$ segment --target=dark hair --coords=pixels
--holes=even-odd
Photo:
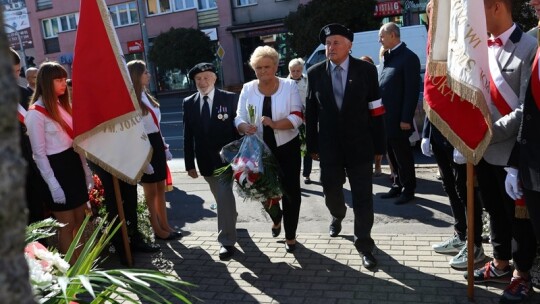
[[[134,89],[143,116],[147,115],[149,110],[147,106],[142,102],[142,93],[146,94],[151,104],[155,107],[159,107],[159,104],[155,98],[149,94],[146,88],[142,85],[141,81],[141,77],[146,71],[146,65],[144,61],[138,60],[133,60],[129,62],[128,61],[127,65],[130,76]]]
[[[17,51],[16,52],[13,48],[9,48],[12,55],[13,63],[13,65],[17,65],[21,63],[21,59]]]
[[[369,56],[365,55],[367,56],[363,56],[359,58],[362,60],[368,62],[372,64],[374,64],[374,63],[373,59]]]

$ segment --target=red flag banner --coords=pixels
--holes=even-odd
[[[106,3],[102,0],[81,0],[72,71],[73,85],[73,110],[74,144],[75,150],[84,152],[87,158],[122,180],[134,184],[140,179],[144,166],[149,162],[152,151],[141,121],[139,106],[134,91],[114,28],[111,23]]]
[[[428,58],[424,88],[424,107],[430,120],[450,142],[458,150],[466,157],[469,162],[476,164],[480,161],[491,139],[491,121],[489,108],[490,98],[489,88],[490,82],[489,66],[488,62],[487,35],[483,1],[469,0],[433,0],[433,5],[429,31]]]

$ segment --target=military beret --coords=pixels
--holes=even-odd
[[[203,72],[208,71],[215,73],[216,73],[216,71],[215,66],[211,63],[201,62],[203,63],[199,63],[192,68],[188,73],[189,78],[193,80],[196,74]]]
[[[337,23],[333,23],[325,26],[321,29],[319,35],[319,39],[322,44],[326,44],[326,38],[329,36],[335,35],[339,35],[343,36],[352,42],[354,38],[354,33],[343,25]]]

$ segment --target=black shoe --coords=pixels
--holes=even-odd
[[[181,231],[174,231],[170,233],[175,235],[177,239],[179,239],[183,237],[183,235]]]
[[[307,184],[311,184],[312,182],[312,181],[309,176],[305,177],[304,178],[304,183]]]
[[[401,205],[405,204],[409,202],[415,198],[414,194],[406,194],[404,193],[399,196],[399,198],[393,203],[396,205]]]
[[[392,198],[400,196],[402,191],[401,188],[396,187],[392,187],[389,192],[381,195],[380,197],[383,199]]]
[[[219,256],[220,260],[227,260],[231,258],[233,256],[234,252],[234,246],[222,246],[220,247]]]
[[[329,233],[330,237],[337,237],[341,231],[342,229],[342,224],[341,226],[342,219],[340,219],[334,218],[331,223],[329,227]]]
[[[280,235],[281,229],[281,225],[277,228],[271,228],[272,233],[272,237],[276,238],[277,237]]]
[[[293,244],[289,244],[286,242],[285,241],[285,246],[286,252],[291,253],[293,253],[295,251],[296,247],[296,242]]]
[[[156,234],[155,237],[156,239],[170,241],[170,240],[174,240],[178,238],[177,234],[174,232],[170,232],[168,236],[164,238],[160,237]]]
[[[360,252],[360,253],[362,257],[362,263],[365,268],[370,269],[371,269],[377,266],[377,261],[371,252]]]
[[[133,242],[131,243],[131,247],[133,251],[148,253],[154,253],[160,251],[161,248],[159,244],[151,243],[147,243],[140,241],[138,242]]]

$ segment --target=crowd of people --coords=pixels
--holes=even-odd
[[[232,180],[224,182],[213,173],[227,164],[219,155],[221,147],[244,136],[256,134],[271,151],[278,163],[278,181],[283,193],[281,199],[269,198],[267,203],[274,206],[270,215],[272,237],[279,237],[283,225],[286,251],[292,254],[296,249],[296,239],[301,203],[300,187],[301,173],[306,184],[311,183],[312,160],[318,161],[325,202],[331,216],[328,232],[331,238],[339,236],[346,213],[343,184],[349,179],[354,217],[354,244],[366,269],[374,269],[377,264],[371,232],[374,219],[372,177],[381,173],[380,161],[385,153],[395,173],[392,186],[381,198],[394,198],[397,206],[415,200],[416,181],[413,154],[409,139],[414,129],[414,115],[419,96],[420,70],[419,58],[400,38],[400,27],[390,22],[380,27],[381,63],[378,69],[370,58],[359,59],[350,55],[354,34],[342,24],[332,23],[320,29],[319,40],[325,47],[327,60],[311,67],[306,75],[302,74],[304,63],[299,57],[290,61],[288,78],[278,77],[279,53],[270,46],[256,47],[248,62],[257,78],[244,84],[239,94],[215,88],[217,73],[214,64],[203,62],[196,65],[187,73],[198,92],[183,99],[185,165],[188,175],[193,178],[204,177],[217,203],[219,259],[229,260],[235,253],[237,212]],[[482,207],[490,214],[490,237],[494,259],[474,272],[474,282],[508,282],[501,299],[505,303],[520,303],[527,299],[532,289],[529,271],[535,258],[540,231],[540,168],[538,161],[540,142],[540,87],[536,32],[528,34],[512,21],[512,0],[484,0],[489,42],[490,71],[494,80],[491,86],[493,129],[493,137],[482,159],[475,168],[481,204],[475,204],[474,263],[485,261],[481,232]],[[46,62],[37,69],[27,69],[28,88],[20,87],[21,97],[19,112],[22,152],[28,163],[26,194],[31,222],[38,220],[46,208],[64,225],[59,232],[59,251],[65,252],[83,220],[89,191],[93,185],[92,174],[97,174],[104,184],[106,206],[113,215],[117,213],[110,174],[73,150],[71,102],[67,87],[67,71],[58,63]],[[161,133],[159,103],[146,89],[151,79],[144,62],[135,59],[127,64],[137,98],[143,123],[154,152],[141,180],[156,239],[171,240],[183,237],[168,223],[165,199],[166,162],[173,158]],[[457,254],[449,261],[452,267],[464,270],[467,266],[467,208],[465,159],[426,117],[421,144],[422,154],[435,158],[454,218],[454,235],[444,242],[432,245],[435,252]],[[132,248],[149,252],[161,250],[157,244],[145,244],[136,230],[136,187],[120,181]],[[20,73],[20,59],[13,50],[14,73]],[[530,4],[540,13],[540,0],[531,0]],[[301,141],[305,135],[306,152],[302,160]]]

